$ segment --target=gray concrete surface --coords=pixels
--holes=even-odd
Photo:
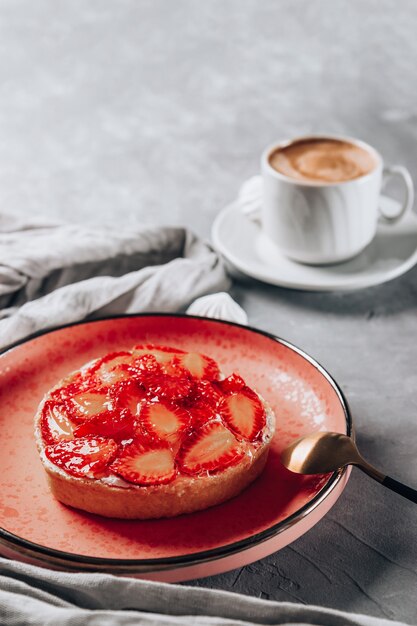
[[[209,0],[203,3],[190,0],[0,0],[0,210],[110,224],[186,224],[207,238],[215,215],[235,194],[242,180],[257,171],[260,151],[273,140],[312,131],[340,132],[358,136],[374,144],[389,161],[407,164],[417,183],[417,4],[411,0]],[[360,447],[371,462],[404,481],[417,485],[417,347],[417,268],[393,283],[351,294],[310,294],[270,287],[249,280],[236,282],[232,292],[248,312],[251,324],[273,332],[299,345],[318,359],[340,382],[353,408]],[[244,569],[193,582],[198,585],[237,591],[259,597],[316,604],[417,622],[417,507],[387,491],[356,471],[336,506],[314,529],[286,549]]]

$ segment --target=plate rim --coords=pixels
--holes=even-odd
[[[365,272],[356,278],[352,278],[343,284],[337,283],[337,281],[324,285],[315,281],[310,283],[300,281],[296,282],[272,278],[251,268],[250,263],[239,257],[228,249],[219,233],[223,222],[227,214],[234,212],[244,218],[248,219],[235,201],[227,205],[219,212],[214,221],[211,230],[212,243],[215,249],[230,263],[243,274],[266,284],[299,291],[331,293],[332,292],[348,292],[380,285],[395,279],[405,274],[417,264],[417,235],[416,239],[416,247],[411,255],[397,266],[386,272],[372,278]],[[410,212],[417,225],[417,215],[411,210]]]
[[[174,567],[181,568],[227,557],[254,547],[287,530],[319,506],[339,484],[348,468],[344,467],[332,474],[323,486],[311,500],[285,519],[255,534],[240,540],[213,548],[179,556],[138,559],[124,559],[79,555],[41,545],[18,536],[0,526],[0,545],[11,546],[21,554],[49,557],[49,564],[60,563],[78,565],[85,567],[111,567],[113,571],[129,572],[138,571],[142,573],[161,571]],[[344,412],[347,436],[354,436],[352,416],[348,402],[338,383],[318,361],[296,345],[274,334],[249,325],[203,316],[191,315],[184,313],[146,312],[105,316],[91,320],[81,320],[41,330],[15,342],[0,351],[0,358],[24,344],[46,335],[68,328],[106,321],[139,318],[183,318],[207,321],[216,324],[236,327],[259,334],[292,350],[306,360],[322,374],[330,384],[338,397]]]

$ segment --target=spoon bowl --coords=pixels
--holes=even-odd
[[[318,474],[332,472],[347,465],[357,463],[361,458],[354,442],[349,436],[333,432],[317,432],[300,438],[295,441],[281,453],[281,460],[285,467],[296,473],[305,474]]]

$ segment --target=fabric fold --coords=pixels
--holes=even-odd
[[[35,626],[46,626],[59,624],[63,626],[97,626],[107,625],[139,626],[173,625],[214,626],[252,625],[369,626],[405,626],[401,623],[379,618],[311,606],[262,600],[228,592],[100,574],[70,573],[49,570],[0,558],[0,615],[4,626],[26,625]]]
[[[3,216],[0,220],[0,349],[42,330],[77,321],[127,313],[183,311],[195,298],[229,288],[229,283],[222,262],[208,244],[186,229],[173,227],[146,229],[139,229],[135,232],[117,231],[107,228],[95,229],[72,225],[25,224]]]

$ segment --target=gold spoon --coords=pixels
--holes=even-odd
[[[417,491],[383,474],[367,462],[360,454],[355,443],[351,437],[333,432],[316,432],[298,439],[294,442],[281,453],[281,461],[286,468],[293,472],[303,474],[322,474],[332,472],[347,465],[355,465],[364,472],[383,485],[417,504]]]

